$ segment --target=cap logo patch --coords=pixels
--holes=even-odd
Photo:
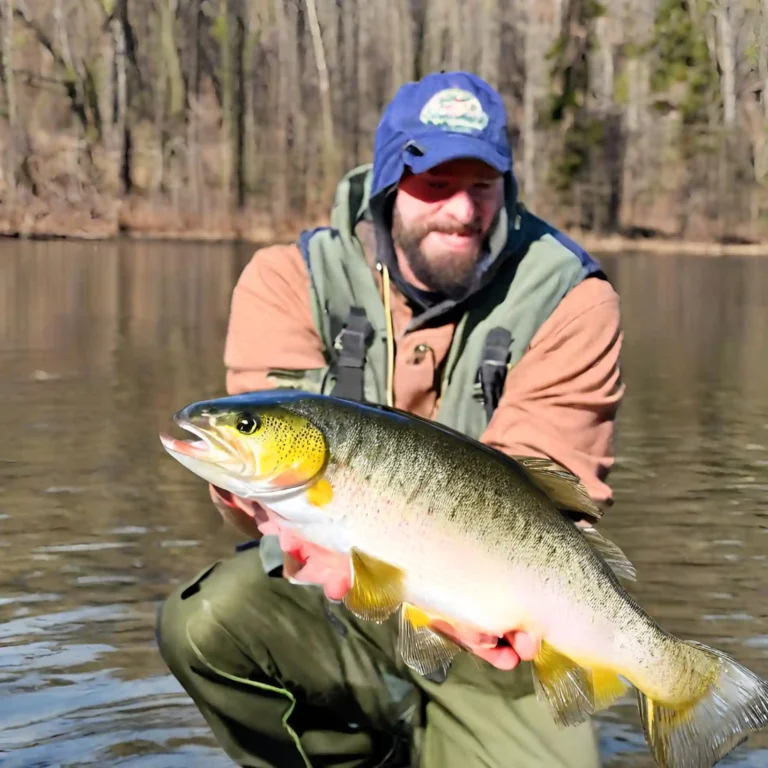
[[[488,124],[489,117],[484,111],[478,99],[471,93],[465,90],[456,88],[440,90],[430,98],[421,110],[420,117],[421,122],[428,125],[432,125],[458,132],[482,131]]]

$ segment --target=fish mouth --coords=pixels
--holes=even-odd
[[[228,433],[232,430],[225,424],[217,424],[218,415],[198,408],[195,413],[188,407],[174,414],[172,418],[173,424],[191,434],[192,438],[180,439],[164,432],[159,435],[163,447],[170,456],[199,477],[218,487],[241,497],[262,501],[276,501],[293,496],[306,490],[316,479],[315,473],[310,477],[292,477],[291,462],[280,460],[263,462],[263,457],[251,450],[246,442]]]
[[[215,426],[206,424],[205,426],[186,418],[182,411],[173,417],[174,424],[192,434],[193,438],[179,439],[165,433],[160,433],[161,443],[169,455],[200,478],[217,487],[244,498],[253,498],[256,491],[249,482],[247,462],[245,458],[219,434]]]
[[[178,426],[194,435],[196,439],[178,439],[164,432],[159,435],[163,447],[170,453],[179,455],[203,461],[212,461],[212,437],[200,428],[190,423],[182,423],[177,421]]]
[[[241,475],[245,470],[245,462],[229,444],[218,434],[217,430],[200,425],[184,417],[182,411],[173,416],[174,423],[182,429],[192,434],[194,438],[178,439],[162,431],[159,436],[164,449],[178,459],[184,459],[227,467],[230,472]]]
[[[176,426],[192,434],[192,438],[178,439],[162,431],[159,436],[164,449],[177,461],[199,477],[218,487],[241,497],[257,500],[277,500],[304,490],[314,479],[288,487],[274,487],[272,483],[274,479],[271,475],[255,477],[246,452],[239,451],[236,445],[232,445],[213,425],[197,423],[189,418],[182,411],[174,415],[173,420]]]

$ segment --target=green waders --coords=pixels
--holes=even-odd
[[[513,671],[502,671],[467,653],[459,654],[442,683],[426,679],[407,669],[395,654],[396,620],[378,624],[356,620],[343,606],[328,602],[319,588],[295,585],[264,571],[258,548],[250,548],[212,566],[173,593],[160,609],[157,638],[163,658],[204,716],[219,743],[237,765],[264,768],[402,768],[596,768],[599,764],[596,739],[590,723],[560,730],[531,693],[530,666],[526,662]]]

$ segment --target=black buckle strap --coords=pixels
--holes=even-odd
[[[511,355],[510,350],[512,335],[507,329],[500,327],[494,327],[487,335],[483,347],[480,364],[478,368],[475,380],[475,397],[483,402],[488,420],[490,420],[496,408],[501,397],[507,373],[507,366]]]
[[[345,326],[337,337],[334,345],[339,354],[334,366],[334,372],[336,376],[336,382],[331,394],[338,397],[360,401],[364,401],[364,369],[366,350],[373,332],[373,327],[368,320],[364,310],[359,307],[351,307]]]

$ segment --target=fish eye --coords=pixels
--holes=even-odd
[[[246,435],[253,435],[261,426],[261,420],[247,411],[239,416],[235,426],[240,433]]]

